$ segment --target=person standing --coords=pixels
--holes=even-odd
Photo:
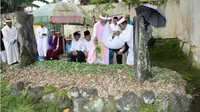
[[[128,54],[126,64],[130,65],[134,65],[134,60],[133,45],[133,25],[128,24],[126,20],[122,17],[118,20],[117,24],[120,26],[121,32],[117,32],[113,34],[119,36],[118,38],[123,41],[126,42],[129,48],[128,50]]]
[[[120,28],[118,24],[117,26],[117,21],[118,17],[114,17],[113,19],[113,23],[111,24],[110,25],[111,28],[113,33],[117,31],[120,31]],[[113,60],[116,58],[114,58],[116,50],[117,49],[109,49],[109,64],[113,64]]]
[[[97,37],[98,41],[98,46],[96,46],[100,48],[100,52],[97,57],[98,59],[98,63],[103,64],[107,64],[108,66],[109,62],[109,48],[108,48],[105,46],[104,45],[102,41],[103,38],[105,37],[105,38],[110,36],[112,32],[112,28],[111,30],[110,25],[108,22],[108,18],[109,19],[107,14],[101,14],[100,17],[100,21],[98,21],[98,22],[94,24],[93,30],[93,34],[92,38],[94,41]]]
[[[118,17],[114,17],[113,19],[113,23],[111,24],[110,25],[111,28],[113,32],[120,31],[120,28],[118,24],[117,26],[117,21]],[[109,64],[113,64],[114,52],[114,50],[113,49],[109,49]]]
[[[114,17],[113,19],[113,23],[109,26],[111,27],[113,32],[120,31],[120,28],[118,24],[117,23],[118,17]]]
[[[125,44],[122,48],[118,49],[116,49],[114,50],[116,54],[116,58],[117,64],[122,64],[123,56],[128,50],[129,48],[126,42]]]
[[[17,42],[17,34],[18,36],[16,28],[13,25],[12,27],[12,22],[11,18],[6,18],[6,23],[7,25],[2,28],[2,32],[4,39],[5,48],[7,57],[7,61],[9,65],[12,65],[18,63],[19,59],[19,54]]]
[[[48,29],[43,25],[45,24],[41,24],[41,26],[40,27],[36,29],[36,36],[37,50],[40,58],[41,57],[46,57],[47,52],[48,48],[48,35],[47,37]]]
[[[5,47],[3,42],[3,38],[2,29],[1,32],[1,38],[0,36],[1,40],[0,46],[1,44],[0,49],[0,54],[2,61],[2,62],[6,63],[6,57],[4,53],[5,49]]]
[[[134,65],[134,60],[133,45],[133,25],[129,25],[125,19],[126,18],[121,17],[120,19],[119,17],[117,24],[120,26],[121,32],[117,31],[119,32],[112,33],[114,34],[110,36],[115,37],[112,39],[110,39],[111,37],[103,38],[103,41],[104,45],[108,47],[108,48],[117,49],[123,47],[126,42],[129,48],[128,51],[127,61],[126,59],[126,64],[132,66]]]
[[[126,18],[127,24],[133,25],[133,21],[130,20],[130,15],[126,15],[125,20]]]

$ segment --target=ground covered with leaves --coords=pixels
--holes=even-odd
[[[200,101],[200,70],[195,67],[191,64],[191,60],[186,56],[184,54],[181,47],[180,46],[180,41],[178,40],[169,40],[163,43],[158,43],[156,44],[150,49],[151,63],[152,66],[157,66],[163,68],[167,68],[177,72],[181,74],[185,81],[186,79],[187,83],[186,88],[187,93],[192,94],[195,98],[192,103],[191,112],[198,112],[200,109],[200,105],[199,107]]]
[[[143,91],[148,90],[154,92],[158,100],[169,97],[167,94],[173,92],[180,94],[186,94],[186,88],[188,93],[194,93],[193,87],[194,89],[195,84],[199,84],[199,70],[192,66],[191,65],[180,49],[178,41],[170,41],[161,44],[157,44],[152,48],[150,50],[151,58],[151,62],[153,66],[152,69],[153,78],[146,81],[142,84],[138,84],[138,83],[134,81],[134,72],[130,67],[123,65],[91,65],[84,63],[74,63],[58,61],[46,61],[42,63],[37,62],[25,68],[20,69],[16,66],[1,66],[1,77],[6,80],[10,83],[13,83],[21,81],[25,82],[25,86],[54,86],[61,90],[68,90],[72,87],[77,87],[81,89],[88,88],[94,88],[98,90],[99,96],[104,97],[112,96],[116,99],[120,98],[124,92],[128,91],[140,94]],[[12,98],[13,102],[16,102],[10,107],[17,108],[22,107],[16,104],[20,102],[24,99],[18,101],[14,101],[17,99]],[[48,111],[48,106],[44,105],[44,109],[40,110]],[[24,106],[33,106],[27,102],[28,105]],[[190,83],[187,84],[185,80]],[[2,97],[7,99],[9,97]],[[4,101],[8,103],[9,100]],[[37,107],[41,109],[43,106],[40,107]]]
[[[73,63],[57,61],[48,61],[41,63],[36,63],[30,66],[23,69],[18,69],[14,66],[8,67],[7,66],[5,74],[9,77],[8,78],[9,83],[13,83],[21,81],[26,83],[27,86],[37,86],[54,85],[60,89],[64,89],[68,90],[73,87],[77,87],[81,89],[88,88],[94,88],[98,90],[100,96],[103,97],[114,96],[116,100],[121,97],[124,92],[129,91],[137,93],[147,90],[154,91],[157,97],[167,97],[167,93],[175,92],[181,94],[185,94],[185,87],[186,83],[181,77],[181,75],[176,72],[172,71],[168,69],[162,69],[157,67],[153,67],[152,70],[153,78],[146,81],[141,85],[134,81],[133,77],[133,70],[130,68],[124,65],[91,65],[84,63]]]

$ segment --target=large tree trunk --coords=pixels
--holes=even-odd
[[[24,67],[30,64],[35,62],[37,59],[37,46],[34,33],[33,26],[33,22],[34,18],[32,14],[28,14],[23,11],[25,10],[23,10],[15,12],[16,16],[16,18],[15,18],[17,23],[16,26],[18,31],[18,35],[20,46],[20,67]]]

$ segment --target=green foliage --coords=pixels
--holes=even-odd
[[[33,102],[27,99],[25,98],[27,97],[23,96],[17,98],[12,96],[8,90],[6,88],[8,84],[9,83],[5,80],[1,80],[1,112],[60,112],[59,108],[58,107],[58,103],[52,104],[45,104],[44,102],[36,103]],[[53,91],[56,89],[51,86],[48,87],[44,89],[48,92]]]
[[[178,79],[182,79],[179,73],[176,72],[169,69],[156,67],[152,67],[151,72],[153,76],[153,79],[156,80],[170,80],[171,78],[172,82],[174,80],[181,81]]]
[[[140,112],[158,112],[156,105],[152,104],[146,104],[148,105],[144,105],[140,110]]]
[[[39,1],[45,3],[47,3],[48,5],[49,2],[45,0],[1,0],[1,13],[6,13],[13,12],[18,10],[18,7],[24,7],[31,6],[40,7],[34,4],[31,4],[35,1]]]
[[[56,0],[52,0],[54,1],[51,3],[56,3]]]
[[[170,69],[174,71],[176,71],[183,75],[182,77],[186,80],[188,84],[187,83],[186,89],[187,87],[187,92],[191,94],[194,93],[194,88],[200,87],[200,70],[191,65],[188,59],[184,54],[180,47],[179,41],[177,40],[171,40],[165,43],[159,44],[154,45],[150,50],[151,63],[153,66],[157,66]]]
[[[96,48],[96,52],[99,53],[101,52],[101,47],[97,46]]]
[[[46,86],[45,89],[45,94],[56,92],[57,88],[55,86],[51,85],[52,86]]]
[[[105,11],[108,11],[115,8],[115,6],[111,3],[106,3],[106,6],[104,8]]]
[[[104,12],[104,13],[110,10],[115,8],[115,5],[114,7],[113,2],[117,2],[113,0],[114,1],[109,2],[106,0],[92,0],[91,3],[92,4],[94,4],[96,6],[90,11],[89,12],[93,11],[102,13],[100,12]],[[104,4],[106,5],[102,8],[100,8],[100,4]]]
[[[36,66],[52,69],[57,70],[61,72],[65,72],[69,75],[80,75],[91,74],[98,75],[111,74],[115,74],[117,70],[121,70],[125,73],[127,74],[131,72],[133,70],[127,66],[123,65],[108,65],[110,66],[106,65],[96,64],[96,65],[85,63],[66,62],[60,61],[56,61],[56,60],[54,61],[46,61],[41,63],[39,62],[35,62]]]
[[[136,2],[139,2],[141,0],[121,0],[124,2],[134,2],[132,3]]]
[[[151,50],[150,51],[151,57],[153,60],[157,60],[170,59],[184,59],[186,58],[183,53],[182,49],[180,47],[179,41],[169,41],[163,44],[158,44],[154,45],[153,49]]]
[[[101,3],[105,3],[101,0],[91,0],[91,4],[95,4],[96,5]]]

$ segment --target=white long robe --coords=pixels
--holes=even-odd
[[[17,31],[15,27],[13,25],[11,28],[6,25],[6,26],[3,27],[2,31],[4,38],[4,43],[7,57],[7,61],[9,65],[19,61],[19,54],[17,42],[16,41],[13,45],[14,40],[17,40]]]
[[[133,26],[128,24],[127,25],[125,29],[125,30],[122,31],[119,36],[115,36],[114,40],[113,38],[112,40],[112,36],[105,38],[103,38],[103,42],[106,47],[113,49],[118,49],[122,47],[125,43],[126,41],[128,46],[129,46],[127,59],[126,64],[131,65],[135,64],[134,63],[134,59],[133,46]]]
[[[40,27],[36,29],[36,35],[37,49],[39,56],[43,56],[46,57],[46,55],[48,47],[48,36],[47,35],[45,36],[41,35],[44,34],[48,34],[48,29],[45,27],[41,28],[43,27]]]

